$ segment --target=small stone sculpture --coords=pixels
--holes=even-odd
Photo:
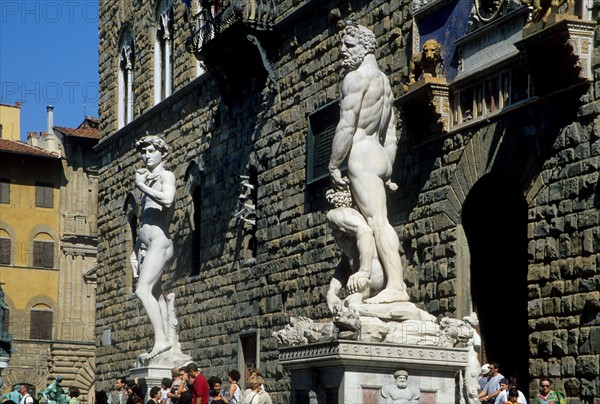
[[[479,387],[478,380],[481,370],[481,366],[478,357],[478,353],[481,346],[481,339],[475,328],[477,327],[478,323],[477,315],[473,312],[470,316],[466,316],[461,320],[445,317],[440,322],[440,331],[442,335],[442,345],[457,347],[465,347],[469,348],[468,355],[468,366],[460,373],[459,389],[462,397],[461,402],[465,402],[471,404],[479,404],[478,391]]]
[[[339,190],[350,188],[352,197],[358,208],[355,212],[360,213],[372,232],[375,248],[361,246],[356,248],[364,255],[359,258],[361,271],[371,265],[376,250],[378,259],[381,264],[386,280],[382,290],[374,296],[367,299],[366,303],[383,303],[408,301],[408,295],[403,279],[403,270],[399,253],[399,240],[395,230],[390,224],[387,217],[386,196],[386,187],[394,191],[398,186],[390,181],[397,146],[395,114],[393,108],[394,99],[389,80],[379,69],[374,54],[376,43],[374,34],[364,26],[349,24],[344,28],[340,53],[343,58],[342,65],[348,70],[341,84],[340,118],[332,143],[332,151],[329,164],[329,172],[334,187]],[[348,280],[350,286],[358,286],[355,290],[364,289],[365,278],[360,274]],[[342,176],[340,168],[347,159],[348,165],[348,179]],[[367,242],[371,244],[370,237],[366,237]]]
[[[338,333],[338,338],[342,339],[355,340],[359,339],[361,330],[361,326],[360,317],[356,311],[345,308],[347,307],[343,307],[339,310],[337,310],[334,314],[333,324],[337,327]]]
[[[409,85],[415,83],[423,76],[424,78],[433,77],[443,77],[443,60],[441,54],[441,45],[436,39],[429,39],[423,44],[422,51],[413,55],[410,62]]]
[[[352,207],[352,196],[347,185],[344,189],[331,189],[327,191],[326,198],[335,208],[328,212],[327,219],[332,231],[334,239],[343,252],[344,256],[333,275],[327,295],[327,301],[330,311],[335,314],[341,311],[342,306],[362,302],[382,290],[384,283],[383,270],[377,256],[373,231],[359,211]],[[349,294],[343,303],[338,295],[345,286]]]
[[[532,23],[541,22],[546,23],[552,15],[565,14],[570,15],[575,15],[575,4],[574,0],[522,0],[523,3],[533,8],[531,19]],[[564,13],[562,11],[564,7]]]
[[[305,317],[291,317],[288,324],[282,330],[273,332],[272,335],[276,340],[279,346],[293,346],[319,342],[326,342],[331,341],[338,337],[332,322],[316,323],[312,319]]]
[[[420,391],[418,387],[413,386],[408,384],[408,372],[404,370],[399,370],[394,373],[395,383],[382,386],[381,391],[381,396],[385,399],[384,403],[397,404],[418,404],[420,395]]]

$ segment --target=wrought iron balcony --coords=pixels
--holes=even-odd
[[[226,1],[215,0],[200,2],[204,5],[192,18],[193,23],[192,34],[187,43],[188,51],[195,54],[199,60],[204,49],[213,41],[217,42],[227,33],[242,28],[243,40],[247,42],[246,35],[254,35],[258,32],[272,30],[277,14],[275,0],[238,0]]]

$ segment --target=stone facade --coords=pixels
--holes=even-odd
[[[270,82],[258,56],[249,59],[213,56],[204,74],[196,78],[196,59],[183,48],[190,31],[184,21],[185,5],[175,1],[173,25],[173,94],[155,106],[152,98],[155,1],[141,0],[135,2],[101,1],[100,42],[100,84],[101,140],[96,149],[101,157],[98,225],[100,232],[96,332],[98,389],[111,389],[113,379],[130,371],[137,355],[151,347],[152,329],[134,291],[129,262],[139,202],[133,182],[135,168],[142,166],[133,144],[145,134],[161,134],[172,147],[165,164],[177,177],[176,210],[170,229],[176,248],[175,259],[163,276],[163,290],[175,293],[182,349],[196,360],[206,375],[225,376],[229,369],[253,365],[263,370],[275,402],[289,402],[289,378],[278,361],[278,351],[271,332],[286,325],[290,315],[328,318],[325,294],[339,255],[325,218],[328,208],[324,196],[327,180],[307,185],[308,114],[338,99],[339,67],[335,16],[348,17],[374,30],[379,46],[375,53],[398,98],[407,79],[413,40],[413,21],[406,1],[313,2],[279,1],[274,31],[262,38],[277,85]],[[599,321],[600,210],[598,188],[600,156],[600,111],[584,82],[576,85],[560,85],[492,116],[463,123],[428,138],[411,131],[410,121],[399,125],[400,144],[393,178],[402,187],[388,199],[390,218],[399,233],[406,280],[412,301],[435,316],[461,316],[479,310],[486,359],[504,362],[507,375],[517,374],[533,395],[540,377],[549,375],[572,402],[597,402],[600,393],[598,335]],[[134,77],[134,120],[123,128],[117,128],[119,30],[128,25],[133,29],[135,54]],[[256,181],[256,225],[235,219],[241,191],[239,175],[248,175]],[[256,240],[255,249],[244,242],[249,234]]]

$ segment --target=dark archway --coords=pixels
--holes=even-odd
[[[518,184],[506,176],[498,174],[488,174],[483,177],[472,187],[463,205],[462,218],[464,230],[467,237],[471,259],[471,294],[474,306],[479,318],[485,361],[497,361],[500,365],[500,372],[506,377],[516,376],[518,380],[519,389],[527,395],[529,366],[527,273],[528,269],[527,252],[527,204]]]

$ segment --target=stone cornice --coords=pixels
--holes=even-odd
[[[341,365],[346,366],[358,366],[368,360],[371,365],[376,364],[383,367],[394,367],[401,363],[411,363],[412,367],[432,369],[451,368],[458,370],[466,366],[468,359],[468,350],[464,348],[457,348],[433,346],[402,345],[373,343],[354,341],[339,340],[330,342],[280,348],[279,362],[288,368],[305,367],[307,363],[320,362],[327,366]]]

